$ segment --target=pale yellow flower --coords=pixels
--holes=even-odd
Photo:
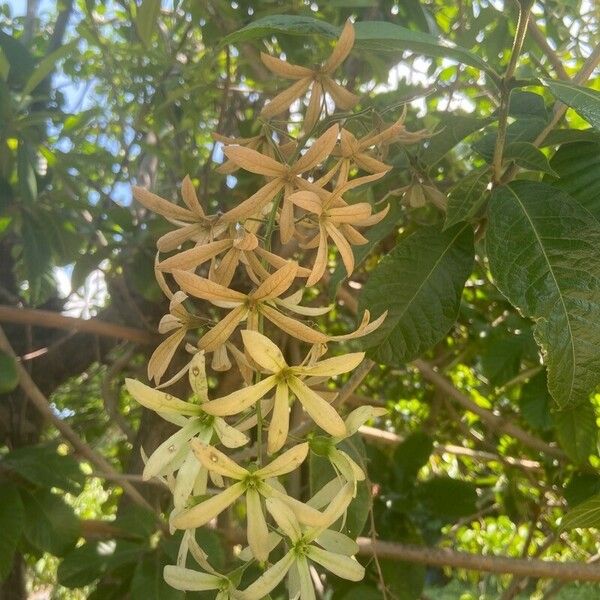
[[[333,72],[340,66],[350,53],[354,44],[355,33],[352,23],[347,21],[331,55],[321,66],[312,69],[307,67],[294,65],[261,52],[261,58],[266,67],[277,75],[288,79],[297,80],[292,86],[279,94],[268,103],[261,112],[261,116],[268,118],[281,114],[296,100],[311,90],[310,99],[304,121],[304,129],[310,132],[320,116],[323,108],[324,94],[329,94],[337,106],[344,110],[348,110],[357,104],[359,98],[337,83],[332,77]]]
[[[238,414],[248,409],[275,388],[275,400],[268,435],[268,450],[270,454],[282,448],[288,436],[290,399],[296,397],[316,424],[332,436],[344,437],[346,433],[344,422],[334,408],[316,392],[302,381],[307,377],[331,377],[353,370],[364,359],[364,353],[352,353],[319,361],[307,366],[289,366],[277,346],[265,336],[255,331],[243,331],[242,336],[247,353],[269,376],[255,385],[247,387],[221,398],[210,401],[204,408],[213,415],[226,416]]]
[[[286,504],[276,497],[267,498],[266,507],[275,520],[280,531],[288,538],[291,548],[285,555],[254,582],[244,590],[236,592],[239,600],[253,600],[267,596],[289,572],[289,597],[310,600],[316,598],[309,570],[309,560],[322,566],[339,577],[353,581],[361,581],[364,576],[364,568],[351,556],[359,550],[357,544],[344,535],[327,529],[345,513],[352,498],[352,486],[346,485],[323,513],[325,517],[323,524],[315,527],[303,527],[293,512]]]
[[[223,215],[222,220],[226,222],[239,221],[257,214],[283,190],[283,197],[279,220],[280,233],[282,242],[287,243],[291,238],[294,232],[294,224],[293,205],[288,200],[288,196],[298,187],[301,174],[311,170],[326,159],[334,148],[338,136],[339,128],[336,123],[316,140],[304,155],[290,165],[284,163],[246,147],[238,146],[229,146],[223,151],[229,159],[239,166],[250,172],[262,175],[271,180],[249,198]]]
[[[268,530],[260,498],[276,497],[285,502],[301,522],[309,525],[318,526],[324,522],[325,518],[322,513],[297,500],[293,499],[269,483],[270,479],[286,474],[296,469],[305,459],[308,453],[308,443],[300,444],[291,448],[262,468],[256,469],[247,469],[240,466],[218,450],[208,445],[192,441],[192,448],[198,460],[204,467],[237,482],[218,494],[174,516],[170,522],[176,529],[187,529],[199,527],[209,522],[244,494],[246,498],[247,518],[247,539],[254,555],[258,560],[265,561],[268,556]]]
[[[169,252],[177,248],[186,241],[190,240],[200,243],[205,243],[218,237],[226,230],[227,225],[221,221],[218,215],[207,216],[200,204],[190,178],[186,176],[183,181],[181,192],[186,208],[174,204],[141,187],[134,186],[133,190],[134,198],[149,210],[163,216],[170,222],[179,227],[175,230],[164,235],[156,242],[160,252]]]

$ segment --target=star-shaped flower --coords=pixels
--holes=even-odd
[[[285,494],[276,486],[270,485],[269,480],[294,471],[307,457],[309,447],[307,443],[299,444],[291,448],[262,468],[256,469],[247,469],[240,466],[225,455],[213,447],[194,440],[191,444],[194,453],[200,464],[207,469],[237,482],[218,494],[174,516],[170,522],[176,529],[187,529],[199,527],[209,522],[245,494],[247,513],[247,539],[254,555],[258,560],[265,561],[268,556],[268,529],[260,498],[276,497],[285,502],[301,522],[315,526],[321,525],[324,521],[324,514]]]
[[[315,596],[313,585],[309,570],[309,560],[322,566],[339,577],[353,581],[361,581],[364,576],[364,568],[351,556],[359,550],[357,544],[346,535],[327,529],[343,515],[352,499],[352,486],[346,484],[323,513],[325,518],[323,525],[311,527],[303,527],[289,507],[278,498],[274,497],[266,499],[267,509],[276,521],[279,529],[289,540],[290,550],[253,583],[244,590],[236,592],[239,600],[253,600],[267,596],[289,572],[289,597],[314,600]]]
[[[307,377],[330,377],[351,371],[364,359],[364,352],[352,353],[318,361],[306,366],[289,366],[278,347],[265,336],[255,331],[241,331],[246,353],[269,375],[258,383],[209,402],[204,408],[213,415],[226,416],[238,414],[251,407],[275,387],[274,406],[268,436],[268,452],[273,453],[282,448],[288,436],[290,398],[296,397],[316,424],[332,436],[345,437],[347,432],[344,422],[332,405],[302,381]]]
[[[175,230],[164,235],[156,242],[160,252],[169,252],[175,249],[188,240],[204,243],[211,241],[221,235],[226,230],[227,225],[221,221],[218,215],[207,216],[200,204],[190,178],[186,176],[182,183],[182,197],[187,208],[181,207],[141,187],[134,186],[133,191],[134,197],[149,210],[163,216],[172,223],[179,227]]]
[[[288,196],[298,187],[301,174],[311,170],[326,159],[331,153],[337,140],[339,129],[338,125],[334,124],[312,144],[310,148],[296,161],[289,165],[246,147],[238,146],[229,146],[223,151],[230,160],[247,171],[269,177],[269,181],[253,195],[234,208],[225,213],[222,217],[223,222],[234,222],[242,220],[257,214],[283,190],[283,198],[279,220],[280,232],[282,243],[287,243],[291,238],[294,232],[294,224],[293,205],[288,200]]]
[[[189,368],[189,381],[194,394],[193,401],[189,402],[178,399],[169,394],[152,388],[136,380],[126,379],[127,390],[139,404],[154,411],[166,420],[177,425],[181,428],[160,445],[147,460],[143,473],[144,479],[169,476],[178,470],[173,489],[175,509],[181,509],[196,486],[200,485],[197,493],[204,494],[206,489],[206,469],[202,478],[201,468],[190,449],[189,442],[193,437],[205,443],[210,443],[214,433],[223,445],[229,448],[244,446],[248,441],[247,436],[227,424],[224,419],[210,415],[204,411],[208,398],[204,353],[199,351],[192,359]]]
[[[262,109],[261,116],[268,118],[281,114],[297,99],[304,95],[307,91],[311,91],[310,99],[304,122],[304,131],[311,131],[322,112],[324,94],[329,94],[337,106],[344,110],[348,110],[355,106],[359,98],[337,83],[332,77],[333,72],[339,67],[349,54],[354,44],[355,33],[352,23],[347,21],[332,53],[325,63],[313,69],[288,63],[280,59],[261,53],[261,58],[266,67],[277,75],[288,79],[297,80],[293,85],[276,96]]]

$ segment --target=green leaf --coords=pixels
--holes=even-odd
[[[428,463],[433,447],[433,441],[430,436],[423,432],[415,432],[410,435],[396,447],[393,456],[394,473],[397,477],[399,481],[399,488],[412,487],[420,469]]]
[[[418,498],[423,506],[436,517],[446,522],[452,522],[460,518],[474,514],[477,510],[477,492],[476,487],[473,483],[444,476],[437,476],[419,484],[417,491]]]
[[[425,582],[426,570],[424,566],[402,561],[383,559],[380,564],[384,582],[389,593],[391,593],[392,597],[404,600],[418,600],[421,596]]]
[[[519,402],[521,414],[526,423],[535,430],[542,431],[548,431],[552,429],[554,424],[551,414],[551,409],[552,399],[548,391],[546,373],[542,371],[529,380],[522,388]]]
[[[467,50],[441,38],[426,33],[410,30],[399,25],[382,21],[362,21],[355,24],[356,47],[372,50],[396,53],[409,50],[428,56],[450,58],[462,63],[470,65],[489,73],[494,73],[487,63]],[[324,21],[305,16],[289,15],[273,15],[256,20],[243,28],[227,36],[222,40],[221,45],[231,44],[276,34],[306,35],[315,34],[331,37],[338,37],[341,31],[341,27],[336,27]]]
[[[72,51],[76,48],[77,40],[74,40],[60,47],[42,59],[39,63],[26,82],[22,92],[25,95],[29,95],[45,78],[51,74],[59,60],[72,53]]]
[[[472,116],[462,115],[450,115],[444,114],[440,116],[441,129],[436,132],[426,143],[426,147],[420,156],[420,160],[427,166],[432,166],[440,160],[453,148],[460,142],[470,135],[481,129],[490,123],[492,119],[484,119]]]
[[[592,125],[596,128],[600,130],[600,92],[574,84],[560,81],[541,80],[550,90],[554,96],[572,108]]]
[[[544,356],[548,371],[548,384],[550,392],[558,404],[563,407],[576,405],[587,399],[600,379],[600,356],[596,350],[600,341],[600,258],[597,250],[600,245],[600,228],[590,213],[566,194],[547,185],[528,181],[519,181],[494,191],[489,206],[489,223],[486,238],[486,247],[492,275],[499,289],[522,314],[535,320],[534,336]]]
[[[59,584],[68,588],[76,588],[85,586],[91,584],[105,572],[108,562],[108,558],[112,555],[115,545],[115,541],[103,541],[99,542],[89,542],[81,546],[74,549],[66,555],[60,564],[57,571],[57,578]]]
[[[566,192],[591,212],[600,221],[600,144],[581,142],[579,143],[571,143],[561,146],[551,160],[551,166],[556,172],[559,179],[553,181],[552,185]]]
[[[19,187],[22,200],[31,203],[35,202],[38,194],[36,173],[33,166],[34,156],[33,150],[27,142],[20,142],[17,153],[17,168]]]
[[[586,403],[565,409],[553,413],[557,436],[559,443],[571,460],[578,464],[587,464],[590,455],[594,455],[597,451],[598,431],[595,412],[590,403]]]
[[[169,586],[163,579],[163,570],[166,563],[165,557],[162,552],[156,551],[145,554],[139,562],[135,570],[131,585],[130,595],[131,600],[183,600],[185,596],[184,593]]]
[[[10,392],[16,388],[19,383],[19,377],[14,358],[0,349],[0,394],[4,394]]]
[[[398,226],[404,212],[404,208],[400,202],[393,202],[388,213],[384,219],[364,232],[365,237],[369,240],[369,244],[358,245],[352,247],[355,261],[355,267],[361,265],[365,259],[369,256],[375,246],[393,232]],[[339,263],[333,273],[330,280],[329,287],[329,292],[332,299],[335,297],[339,285],[346,276],[346,271],[344,265]]]
[[[5,53],[0,46],[0,79],[6,81],[8,77],[10,70],[10,63],[7,58]]]
[[[526,170],[539,171],[552,175],[558,175],[551,167],[547,157],[542,151],[531,143],[527,142],[514,142],[507,145],[503,153],[503,159],[515,162],[519,166]]]
[[[1,483],[0,486],[0,559],[0,581],[3,581],[8,575],[12,569],[13,557],[18,545],[21,535],[24,523],[24,511],[22,501],[17,487],[11,483]]]
[[[461,222],[466,221],[474,217],[483,205],[487,196],[486,192],[490,177],[487,168],[470,173],[459,181],[460,182],[451,189],[448,195],[446,218],[444,229],[447,229]]]
[[[81,493],[85,480],[85,475],[81,470],[77,461],[72,456],[64,456],[57,453],[55,445],[30,446],[17,449],[4,456],[0,462],[3,468],[10,469],[37,486],[49,488],[55,487],[74,494]]]
[[[540,145],[541,147],[550,146],[580,142],[589,142],[600,143],[600,132],[593,128],[589,128],[587,129],[558,129],[549,133]]]
[[[585,501],[596,494],[600,494],[600,474],[580,472],[574,474],[568,483],[564,488],[564,496],[570,506],[572,507]]]
[[[470,225],[460,225],[442,232],[436,227],[423,227],[402,239],[390,254],[385,256],[371,274],[359,298],[360,312],[367,308],[375,318],[387,310],[388,314],[383,324],[373,333],[363,339],[363,347],[372,349],[369,354],[376,360],[385,364],[398,365],[417,357],[443,339],[457,318],[464,283],[471,272],[474,257],[473,232]]]
[[[599,494],[580,504],[571,510],[562,518],[561,529],[566,530],[577,528],[596,528],[600,527],[600,494]]]
[[[24,535],[29,543],[41,551],[46,551],[59,557],[75,546],[80,533],[80,523],[73,510],[60,496],[42,488],[31,492],[22,491],[22,497],[25,510],[25,517]]]
[[[135,21],[136,29],[141,40],[146,48],[150,46],[152,34],[156,25],[160,9],[161,0],[143,0],[141,6],[139,7]]]

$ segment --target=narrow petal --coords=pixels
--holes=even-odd
[[[354,332],[347,334],[329,337],[330,341],[341,341],[351,339],[353,339],[367,335],[378,328],[383,322],[387,316],[387,310],[375,320],[370,323],[370,314],[367,309],[364,313],[363,318],[360,325]]]
[[[360,406],[351,412],[345,419],[346,428],[349,436],[350,436],[357,432],[360,427],[366,422],[375,418],[383,416],[388,413],[387,409],[382,407],[366,406]]]
[[[190,177],[187,174],[182,181],[182,190],[181,188],[182,197],[189,210],[200,218],[206,217],[198,198],[194,186]]]
[[[333,51],[328,60],[324,63],[323,68],[325,72],[330,73],[337,69],[350,53],[354,44],[355,37],[355,33],[353,25],[351,21],[347,19],[341,34]]]
[[[319,232],[319,243],[312,270],[310,277],[307,280],[307,286],[309,287],[314,285],[321,280],[327,267],[328,253],[328,238],[326,229],[324,227],[320,227]]]
[[[309,68],[291,64],[285,61],[262,52],[261,53],[261,60],[266,67],[274,73],[284,78],[291,79],[300,79],[310,77],[312,77],[313,73]]]
[[[197,223],[183,226],[167,233],[160,237],[157,242],[157,247],[160,252],[167,253],[179,248],[183,243],[194,238],[203,232],[203,227]]]
[[[224,255],[219,264],[212,272],[210,276],[212,280],[221,285],[228,287],[232,280],[240,261],[241,251],[235,247],[232,248]]]
[[[309,447],[308,443],[301,443],[291,448],[272,461],[264,467],[256,471],[256,475],[262,479],[277,477],[295,470],[307,458]]]
[[[210,301],[218,301],[243,302],[246,300],[246,295],[189,272],[180,270],[174,270],[173,275],[176,281],[182,289],[191,295],[198,298]]]
[[[275,268],[278,269],[284,266],[288,261],[285,259],[277,255],[262,248],[259,247],[253,252],[258,256],[262,258]],[[297,277],[306,277],[310,274],[310,270],[302,267],[298,267]]]
[[[193,357],[190,363],[189,370],[189,379],[190,385],[199,403],[203,403],[208,401],[208,385],[205,366],[205,353],[202,351],[198,351]]]
[[[227,249],[232,245],[232,239],[226,239],[213,242],[206,244],[199,244],[193,248],[179,253],[160,262],[157,266],[160,271],[185,270],[189,270],[194,269],[208,260],[217,256]]]
[[[261,600],[271,592],[282,580],[294,562],[295,556],[293,552],[289,551],[286,555],[262,574],[257,580],[244,590],[236,592],[236,598],[239,600]]]
[[[372,157],[365,153],[360,153],[354,156],[354,160],[359,167],[371,173],[386,172],[390,170],[391,166],[384,163]]]
[[[269,533],[263,511],[259,494],[255,489],[248,489],[246,493],[247,521],[247,536],[248,542],[254,556],[258,561],[263,562],[267,560],[269,555],[268,548],[268,541]]]
[[[264,483],[260,487],[259,492],[266,498],[277,498],[286,504],[293,512],[299,522],[307,526],[316,528],[320,531],[329,526],[328,520],[325,514],[320,512],[314,508],[289,496],[275,487]]]
[[[230,146],[223,149],[224,154],[231,160],[246,171],[270,177],[282,177],[286,175],[287,171],[287,167],[274,159],[249,148],[241,146]]]
[[[310,191],[299,191],[288,196],[288,200],[306,211],[319,215],[322,213],[322,202],[318,195]]]
[[[274,199],[277,194],[282,188],[284,184],[280,179],[274,179],[262,187],[250,197],[224,214],[221,218],[222,222],[230,223],[243,220],[258,213],[270,202]]]
[[[201,414],[202,410],[199,405],[185,402],[174,397],[170,394],[154,389],[134,379],[126,378],[125,382],[127,389],[137,402],[147,408],[156,412],[167,413],[175,413],[188,416],[196,416]]]
[[[330,127],[316,140],[305,154],[293,165],[293,171],[298,174],[310,170],[328,158],[332,151],[336,143],[339,132],[339,126],[335,124]]]
[[[326,343],[330,338],[326,335],[318,331],[312,329],[306,325],[296,320],[285,315],[273,308],[265,305],[260,308],[261,312],[266,318],[283,331],[305,342],[314,344],[319,343]]]
[[[351,275],[354,269],[354,263],[355,265],[354,256],[351,246],[337,228],[333,224],[326,223],[325,227],[328,234],[331,238],[336,246],[339,252],[347,272],[347,275]]]
[[[266,499],[266,505],[267,509],[274,519],[278,526],[288,538],[295,542],[301,538],[302,532],[300,525],[294,513],[286,503],[275,497]]]
[[[304,556],[299,556],[297,559],[296,564],[299,576],[300,594],[300,600],[316,600],[316,597],[312,580],[310,574],[308,562]]]
[[[280,296],[287,291],[294,281],[296,277],[298,269],[297,263],[290,261],[271,275],[250,295],[254,300],[266,300],[276,298]]]
[[[171,525],[177,529],[190,529],[200,527],[209,522],[237,500],[244,492],[245,488],[242,482],[237,482],[217,495],[206,500],[187,510],[180,513],[172,518]]]
[[[244,330],[241,333],[246,351],[255,362],[263,368],[273,373],[277,373],[288,366],[280,350],[271,340],[261,333],[254,331]]]
[[[228,448],[237,448],[245,445],[249,442],[249,438],[241,432],[228,424],[221,418],[217,417],[214,422],[213,426],[219,439],[224,446]]]
[[[295,367],[293,371],[306,375],[319,377],[324,376],[330,377],[351,371],[357,367],[361,363],[365,356],[365,352],[357,352],[329,358],[319,361],[313,365],[305,367]]]
[[[269,425],[268,434],[267,450],[269,454],[273,454],[281,449],[285,443],[287,438],[289,429],[289,411],[288,386],[284,383],[280,382],[277,386],[272,417]]]
[[[181,327],[160,343],[154,351],[148,363],[148,378],[155,381],[158,384],[168,367],[175,353],[186,335],[187,331],[186,327]]]
[[[199,461],[204,467],[221,475],[230,478],[240,480],[248,475],[248,471],[240,466],[222,452],[211,446],[196,439],[191,442],[192,450]]]
[[[321,114],[323,106],[323,96],[321,84],[315,81],[312,86],[309,103],[306,111],[303,128],[305,132],[310,132],[316,124]]]
[[[223,584],[223,577],[207,573],[203,573],[186,568],[173,565],[166,565],[163,572],[163,576],[168,585],[178,590],[187,591],[206,591],[219,589]]]
[[[335,103],[336,107],[343,110],[350,110],[358,103],[360,99],[357,95],[352,93],[332,79],[328,78],[323,80],[323,86],[325,91],[330,94]]]
[[[279,215],[279,219],[280,239],[282,244],[285,245],[291,240],[294,235],[295,230],[294,213],[294,207],[289,198],[290,194],[289,193],[285,193],[283,198]],[[286,191],[290,186],[286,186]]]
[[[328,215],[331,220],[336,223],[350,222],[357,221],[357,224],[361,225],[363,220],[369,217],[372,212],[372,208],[370,204],[365,202],[363,202],[341,207],[328,209]]]
[[[202,409],[209,414],[221,417],[239,414],[252,406],[267,394],[276,384],[276,379],[273,375],[253,385],[243,388],[223,397],[208,402],[202,405]]]
[[[321,316],[331,311],[334,306],[334,304],[324,307],[307,307],[301,306],[297,303],[289,302],[285,299],[276,299],[274,302],[279,306],[297,314],[305,316]]]
[[[189,222],[193,222],[197,220],[195,216],[187,209],[176,205],[139,186],[133,186],[133,194],[136,200],[142,204],[146,208],[156,213],[169,218]]]
[[[311,74],[311,78],[304,78],[299,80],[291,86],[274,97],[262,110],[260,116],[267,119],[280,114],[286,110],[297,99],[304,94],[308,89],[312,80],[312,72]]]
[[[363,245],[369,243],[369,240],[365,237],[352,226],[346,223],[344,223],[339,226],[339,230],[351,245]]]
[[[390,209],[389,203],[385,208],[378,212],[372,215],[363,221],[360,225],[362,227],[375,225],[385,218]]]
[[[194,454],[187,449],[187,455],[178,472],[175,481],[175,486],[173,490],[173,501],[175,509],[183,509],[192,492],[199,473],[203,468],[196,459]]]
[[[296,377],[289,379],[289,385],[290,389],[297,397],[306,411],[317,425],[334,437],[344,436],[346,432],[345,424],[335,409],[319,395],[308,387]]]
[[[198,347],[208,352],[214,351],[225,343],[237,326],[246,316],[248,312],[247,308],[243,306],[239,306],[231,311],[222,319],[198,341]]]
[[[364,567],[354,559],[344,555],[331,552],[313,545],[311,545],[307,552],[308,557],[339,577],[352,581],[361,581],[364,577],[365,572]]]
[[[328,529],[326,529],[314,540],[326,550],[338,554],[342,554],[348,556],[352,556],[359,551],[359,547],[355,540],[340,532]]]

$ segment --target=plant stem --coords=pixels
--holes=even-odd
[[[531,7],[529,2],[519,1],[519,15],[509,63],[501,83],[501,102],[498,117],[498,129],[492,163],[493,184],[497,186],[500,182],[502,173],[502,165],[503,153],[506,141],[510,99],[511,92],[512,88],[510,80],[513,78],[516,67],[523,45],[527,30]]]

